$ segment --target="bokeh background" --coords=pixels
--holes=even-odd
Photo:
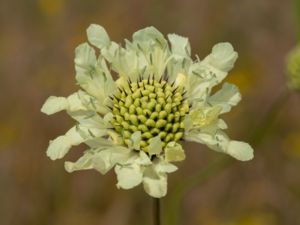
[[[64,133],[72,124],[72,120],[64,113],[48,117],[39,112],[42,104],[49,95],[67,96],[78,88],[75,84],[73,61],[75,47],[86,40],[85,29],[93,22],[105,27],[113,40],[120,42],[125,38],[131,38],[132,33],[146,26],[153,25],[163,33],[175,33],[189,37],[193,53],[203,58],[216,42],[230,41],[239,53],[239,60],[227,80],[239,86],[244,100],[229,114],[224,117],[230,125],[229,133],[232,138],[248,141],[255,146],[255,160],[243,163],[230,160],[225,167],[222,163],[227,157],[216,153],[199,144],[185,144],[187,159],[179,164],[180,170],[169,176],[169,193],[162,201],[162,213],[164,225],[293,225],[300,224],[300,106],[300,97],[295,92],[279,100],[286,83],[285,70],[286,55],[296,44],[296,27],[293,2],[278,0],[185,0],[151,0],[106,1],[98,0],[1,0],[0,5],[0,145],[0,225],[148,225],[152,224],[151,210],[152,200],[140,187],[127,191],[115,188],[116,178],[113,172],[103,176],[93,170],[69,174],[63,170],[63,160],[53,162],[47,158],[45,153],[49,140]],[[82,153],[83,145],[68,154],[67,159],[74,160]]]

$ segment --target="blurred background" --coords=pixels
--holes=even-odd
[[[75,84],[73,61],[75,47],[86,40],[85,29],[93,22],[105,27],[112,40],[120,42],[125,38],[131,38],[132,33],[151,24],[165,34],[174,33],[188,37],[191,43],[193,54],[198,54],[202,58],[208,54],[213,44],[223,41],[230,41],[239,53],[238,63],[226,80],[239,86],[244,100],[229,114],[224,117],[230,126],[228,132],[233,139],[248,141],[255,146],[255,160],[245,163],[231,160],[225,164],[211,164],[217,161],[224,162],[228,157],[216,153],[199,144],[185,144],[187,159],[179,165],[179,170],[169,176],[168,196],[162,199],[162,213],[164,225],[291,225],[300,224],[300,141],[299,96],[295,93],[282,97],[282,91],[286,85],[285,68],[286,55],[296,44],[296,34],[293,2],[278,0],[209,0],[129,1],[75,0],[1,0],[0,5],[0,108],[0,225],[109,225],[152,225],[151,210],[152,200],[140,187],[127,191],[116,189],[116,178],[113,172],[103,176],[95,171],[86,171],[69,174],[64,171],[63,160],[53,162],[47,158],[45,153],[49,140],[66,132],[73,122],[64,112],[50,117],[39,112],[48,95],[67,96],[79,88]],[[85,147],[80,145],[65,158],[74,161]]]

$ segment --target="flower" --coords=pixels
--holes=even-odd
[[[292,51],[288,54],[287,61],[287,67],[288,83],[288,87],[293,90],[300,90],[300,46],[298,46],[291,50]]]
[[[84,43],[78,46],[75,51],[75,61],[76,79],[81,89],[67,97],[58,97],[52,96],[47,99],[41,111],[49,115],[64,110],[77,122],[67,133],[51,141],[47,150],[47,155],[53,160],[60,159],[68,153],[71,147],[84,143],[90,148],[75,162],[65,162],[65,169],[69,172],[80,170],[94,169],[105,175],[113,167],[117,175],[117,188],[130,189],[142,183],[146,192],[150,195],[157,198],[165,196],[167,192],[167,173],[174,172],[178,168],[172,163],[181,161],[185,159],[185,152],[180,143],[183,139],[201,143],[216,151],[226,153],[239,160],[245,161],[253,158],[253,151],[249,144],[242,142],[230,140],[223,130],[227,128],[226,124],[219,116],[228,112],[240,101],[241,97],[237,87],[232,84],[225,83],[220,90],[212,95],[212,88],[220,83],[233,67],[238,55],[229,43],[221,43],[214,46],[210,55],[200,61],[198,57],[194,62],[191,58],[191,49],[188,39],[174,34],[168,34],[169,43],[159,31],[153,27],[148,27],[134,33],[132,42],[125,40],[125,48],[111,40],[103,27],[93,24],[86,30],[89,43]],[[114,81],[112,73],[118,74],[118,79]],[[99,56],[91,45],[99,50]]]

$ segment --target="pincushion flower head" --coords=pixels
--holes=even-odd
[[[103,174],[114,168],[117,176],[117,188],[129,189],[141,184],[149,195],[158,198],[165,196],[167,192],[167,173],[173,172],[178,168],[172,163],[185,160],[185,152],[181,144],[183,140],[194,141],[206,145],[211,149],[228,154],[237,159],[244,161],[252,159],[254,150],[247,143],[231,140],[224,132],[228,125],[219,117],[228,112],[240,101],[241,97],[237,87],[231,84],[225,83],[220,90],[212,94],[212,88],[220,83],[233,67],[238,55],[229,43],[221,43],[214,46],[211,53],[201,61],[197,56],[195,61],[191,57],[191,49],[188,39],[174,34],[168,34],[169,43],[160,32],[152,26],[133,33],[132,41],[125,40],[124,47],[110,40],[108,35],[104,28],[98,25],[91,25],[87,30],[88,43],[84,43],[78,46],[75,51],[75,60],[76,80],[81,89],[67,97],[48,97],[41,111],[49,115],[64,110],[76,121],[75,125],[63,135],[51,141],[47,150],[47,155],[53,160],[59,159],[65,156],[72,146],[84,143],[89,147],[76,162],[65,162],[65,169],[69,172],[80,170],[94,169]],[[117,80],[113,80],[113,73],[117,76]]]

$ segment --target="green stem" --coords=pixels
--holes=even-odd
[[[235,160],[232,159],[226,156],[222,156],[221,158],[211,163],[198,174],[196,176],[190,177],[183,181],[178,185],[170,196],[170,202],[168,205],[168,215],[166,224],[171,224],[173,225],[180,224],[179,219],[180,221],[180,210],[181,201],[185,193],[187,192],[195,186],[203,183],[209,179],[209,178],[217,175],[234,164]],[[254,148],[255,147],[258,146],[262,141],[268,132],[281,109],[284,104],[288,99],[290,95],[289,89],[285,89],[281,91],[279,95],[271,105],[263,118],[261,123],[257,127],[250,137],[250,142]]]
[[[159,222],[161,221],[160,216],[160,199],[158,198],[153,198],[153,221],[154,225],[158,225],[162,224]]]

